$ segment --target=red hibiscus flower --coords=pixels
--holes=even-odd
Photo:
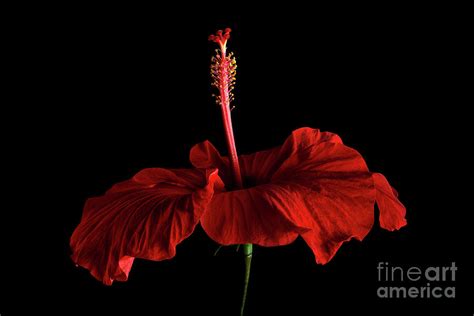
[[[317,263],[324,264],[328,263],[343,243],[353,238],[361,240],[368,234],[374,222],[374,205],[378,204],[381,228],[395,230],[405,225],[405,208],[397,198],[397,194],[382,174],[370,172],[362,156],[355,150],[343,144],[342,140],[335,134],[305,127],[292,132],[282,146],[248,155],[237,156],[230,116],[230,102],[236,67],[234,58],[225,53],[230,29],[209,38],[221,46],[211,68],[213,83],[218,89],[217,103],[221,106],[230,157],[222,157],[213,145],[207,141],[194,146],[189,157],[195,169],[179,169],[169,170],[157,168],[142,170],[131,179],[115,185],[103,196],[89,199],[86,203],[81,221],[71,237],[72,259],[76,264],[88,268],[93,276],[109,286],[115,280],[126,281],[134,259],[162,260],[172,258],[179,243],[191,235],[199,222],[209,237],[221,245],[243,244],[247,266],[246,285],[247,285],[253,244],[269,247],[290,244],[300,235],[314,253]]]

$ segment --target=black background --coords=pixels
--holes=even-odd
[[[472,304],[467,304],[472,295],[472,259],[468,259],[468,231],[464,227],[472,207],[461,202],[468,189],[461,181],[470,172],[463,134],[468,127],[461,108],[467,104],[460,95],[468,85],[462,80],[464,40],[460,34],[466,21],[444,8],[276,8],[240,13],[218,8],[192,8],[184,6],[180,9],[115,7],[103,8],[62,8],[40,15],[15,39],[26,46],[17,50],[22,68],[16,75],[33,86],[17,94],[15,117],[21,120],[25,143],[6,138],[28,173],[32,168],[42,174],[37,178],[18,177],[23,184],[15,192],[41,192],[33,208],[17,203],[10,213],[21,218],[31,216],[30,225],[13,225],[21,247],[9,247],[3,278],[6,292],[0,307],[3,316],[31,308],[41,313],[122,315],[131,312],[135,315],[238,315],[242,289],[243,259],[231,246],[213,257],[217,245],[198,227],[192,237],[179,245],[176,258],[166,262],[135,261],[128,282],[105,287],[71,262],[68,241],[80,218],[85,198],[101,194],[112,185],[147,167],[189,168],[188,153],[193,144],[209,139],[224,153],[226,148],[219,109],[211,96],[209,65],[215,47],[206,38],[218,28],[232,27],[233,31],[228,49],[237,55],[238,79],[233,117],[238,151],[245,154],[279,145],[296,128],[308,126],[338,133],[348,146],[355,148],[365,157],[371,170],[384,173],[398,191],[407,209],[408,226],[393,234],[376,227],[362,243],[354,241],[345,244],[327,266],[316,265],[312,253],[302,240],[281,248],[255,248],[246,315],[359,315],[373,310],[378,314],[398,314],[414,311],[457,314],[464,310],[472,314]],[[376,294],[378,261],[407,266],[449,265],[456,261],[458,268],[457,299],[379,299]],[[8,230],[3,230],[5,246],[10,245]],[[17,21],[11,28],[23,26]]]

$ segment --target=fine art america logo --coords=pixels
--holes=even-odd
[[[377,266],[378,281],[380,285],[377,289],[377,296],[380,298],[389,298],[428,299],[455,298],[456,293],[454,283],[456,280],[456,274],[457,268],[455,262],[444,266],[427,266],[423,267],[417,266],[398,266],[392,265],[387,262],[379,262]]]

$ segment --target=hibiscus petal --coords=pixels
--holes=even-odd
[[[155,168],[142,170],[130,180],[114,185],[104,196],[87,199],[81,221],[71,238],[72,259],[77,264],[88,269],[94,277],[110,286],[114,280],[123,281],[127,280],[134,258],[142,258],[152,260],[163,260],[171,258],[175,255],[177,245],[192,233],[207,205],[212,198],[215,190],[219,191],[223,189],[223,185],[217,174],[217,170],[170,170]]]
[[[337,143],[342,144],[342,139],[336,134],[329,132],[322,132],[318,129],[315,129],[307,127],[303,127],[296,130],[288,137],[283,146],[289,146],[293,148],[293,153],[297,150],[304,150],[305,148],[327,142],[333,143]]]
[[[301,214],[292,221],[296,225],[303,225],[312,229],[307,232],[303,233],[302,237],[313,251],[318,263],[325,264],[332,258],[343,243],[353,238],[361,240],[369,233],[374,221],[374,212],[375,190],[372,177],[363,159],[358,152],[340,143],[324,142],[299,150],[293,155],[289,157],[274,176],[273,182],[284,182],[293,187],[293,191],[299,196],[294,198],[302,201],[302,206],[292,211]]]
[[[338,143],[342,143],[342,140],[335,134],[327,132],[321,132],[317,129],[305,128],[296,129],[287,139],[282,146],[252,154],[239,156],[239,160],[242,174],[244,180],[249,180],[254,184],[261,184],[268,183],[271,179],[276,171],[286,160],[297,152],[303,150],[307,147],[327,142]],[[191,149],[190,156],[190,160],[193,165],[198,168],[219,168],[219,174],[225,183],[232,180],[229,167],[229,161],[227,157],[222,157],[217,150],[208,140],[204,142],[196,145]]]
[[[208,141],[204,141],[204,142],[197,144],[191,149],[190,154],[190,160],[193,166],[197,168],[217,168],[219,171],[219,176],[224,182],[228,184],[233,178],[229,166],[229,161],[227,157],[222,157],[213,144]]]
[[[398,199],[398,193],[390,185],[385,177],[379,173],[374,173],[373,176],[376,189],[376,200],[379,210],[379,221],[382,228],[392,231],[397,230],[406,225],[407,223],[405,218],[406,210],[403,204]]]
[[[304,218],[312,229],[301,235],[314,253],[317,263],[325,264],[331,260],[343,243],[352,239],[362,240],[370,231],[374,223],[373,198],[373,182],[368,174],[338,175],[334,177],[328,174],[326,180],[321,173],[316,186],[303,185],[299,188],[301,198],[306,206],[297,210],[307,214]],[[324,187],[324,190],[318,191],[318,187]]]
[[[299,207],[300,201],[292,198],[291,192],[287,192],[286,188],[276,185],[268,184],[246,189],[216,194],[201,219],[201,225],[209,237],[222,245],[241,244],[251,243],[263,246],[276,246],[289,244],[297,238],[298,234],[307,231],[307,227],[295,225],[292,220],[286,217],[295,208]]]
[[[299,152],[303,152],[306,148],[327,142],[330,143],[342,143],[342,140],[335,134],[327,132],[321,132],[317,129],[305,128],[296,129],[286,140],[283,145],[269,150],[257,152],[258,153],[247,155],[242,155],[240,158],[240,162],[242,170],[242,174],[246,177],[252,179],[254,184],[258,184],[270,182],[274,175],[288,160],[291,157]]]
[[[325,264],[332,258],[343,243],[353,238],[361,240],[369,233],[374,221],[374,204],[376,198],[380,209],[381,227],[391,230],[397,229],[406,224],[404,219],[405,209],[388,183],[382,175],[370,173],[361,155],[356,151],[339,143],[331,143],[327,142],[314,145],[309,147],[305,146],[287,159],[273,177],[272,182],[285,181],[293,185],[300,185],[301,198],[304,202],[306,207],[299,208],[297,212],[307,212],[308,216],[301,216],[297,218],[313,218],[312,226],[310,222],[292,221],[296,225],[303,225],[313,229],[301,235],[314,252],[318,263]]]

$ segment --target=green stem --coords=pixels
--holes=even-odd
[[[216,250],[214,253],[214,256],[217,256],[218,252],[220,251],[223,246],[221,244]]]
[[[248,288],[250,276],[252,258],[253,250],[253,245],[251,244],[244,244],[243,246],[243,250],[245,257],[245,268],[244,287],[242,300],[241,307],[241,311],[240,315],[243,316],[244,314],[245,307]]]

